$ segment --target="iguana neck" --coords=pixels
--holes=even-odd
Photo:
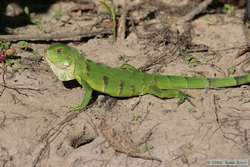
[[[78,82],[83,83],[81,82],[86,81],[88,74],[90,71],[90,67],[89,62],[92,60],[89,60],[82,56],[77,57],[79,58],[75,58],[74,62],[75,64],[75,68],[74,72],[75,78]]]

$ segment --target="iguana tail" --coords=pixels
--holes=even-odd
[[[186,89],[184,88],[190,89],[194,88],[192,89],[198,88],[196,89],[205,88],[223,88],[228,87],[237,86],[245,84],[250,83],[250,74],[246,75],[233,77],[217,78],[193,77],[173,76],[168,76],[156,75],[154,78],[155,81],[157,86],[161,89]]]

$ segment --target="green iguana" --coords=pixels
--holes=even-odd
[[[73,110],[79,111],[87,106],[91,99],[93,90],[115,97],[126,97],[139,96],[149,94],[162,98],[178,98],[182,102],[188,99],[188,95],[180,91],[180,89],[222,88],[240,85],[250,83],[250,75],[246,75],[233,77],[219,78],[208,78],[200,76],[191,77],[168,75],[151,74],[142,72],[127,64],[122,65],[121,67],[115,68],[110,67],[104,64],[96,63],[88,59],[83,55],[80,54],[76,49],[63,44],[55,44],[48,47],[46,59],[49,65],[57,77],[62,81],[66,81],[76,79],[82,86],[85,91],[83,101]]]

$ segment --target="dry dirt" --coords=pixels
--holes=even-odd
[[[43,59],[44,52],[51,42],[29,42],[30,49],[23,50],[14,42],[11,47],[16,48],[16,55],[20,58],[12,60],[12,65],[7,65],[7,71],[1,73],[7,86],[0,98],[0,167],[50,167],[86,167],[147,166],[164,167],[207,166],[210,159],[240,160],[239,159],[247,160],[250,156],[250,90],[247,85],[231,88],[211,90],[206,89],[198,90],[184,90],[191,95],[193,105],[187,101],[181,105],[177,105],[177,99],[163,100],[150,95],[125,99],[113,99],[97,93],[98,97],[93,102],[88,109],[78,114],[70,112],[69,108],[79,103],[84,93],[79,86],[68,86],[57,79]],[[174,57],[169,56],[162,62],[151,66],[147,72],[154,72],[164,74],[195,75],[201,74],[210,77],[219,77],[228,76],[233,70],[233,75],[243,75],[242,66],[247,54],[237,59],[237,54],[247,42],[246,33],[247,29],[241,20],[244,10],[236,9],[233,15],[218,13],[202,15],[191,22],[192,27],[190,32],[193,44],[202,44],[208,46],[208,51],[179,54]],[[168,48],[161,43],[157,47],[157,39],[147,39],[139,38],[134,31],[130,32],[126,39],[117,41],[113,43],[112,36],[100,36],[76,42],[72,41],[67,43],[85,53],[89,59],[115,67],[126,62],[138,68],[143,66],[154,58],[161,57]],[[81,27],[93,25],[98,19],[98,11],[96,17],[88,16],[88,12],[77,9],[72,14],[71,9],[78,6],[75,2],[57,2],[49,6],[47,13],[36,14],[31,17],[38,18],[40,23],[13,28],[11,33],[22,34],[43,34],[62,30],[75,31]],[[113,133],[122,133],[124,138],[133,139],[134,143],[138,142],[146,133],[151,132],[145,144],[145,155],[156,157],[163,162],[131,157],[123,153],[117,153],[112,143],[105,142],[118,139],[105,139],[105,135],[101,135],[99,125],[101,120],[105,120]],[[148,21],[157,26],[164,24],[173,25],[179,16],[167,11],[162,8],[156,17]],[[143,12],[158,10],[157,6],[145,5],[132,14],[136,17],[140,18]],[[162,1],[162,3],[176,5],[179,1]],[[189,1],[183,1],[178,5],[184,5]],[[1,89],[3,89],[3,80],[1,76]],[[139,0],[131,2],[139,4]],[[136,25],[140,31],[140,23]],[[191,56],[191,60],[186,58]]]

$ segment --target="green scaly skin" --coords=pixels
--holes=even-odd
[[[51,68],[57,77],[62,81],[66,81],[76,79],[82,86],[85,91],[83,100],[79,106],[74,109],[75,111],[79,111],[85,108],[89,103],[91,99],[93,90],[116,97],[128,97],[139,96],[149,94],[162,98],[179,98],[180,102],[185,101],[189,96],[178,89],[187,89],[218,88],[223,88],[250,83],[250,75],[221,78],[207,78],[198,76],[192,77],[169,75],[150,74],[141,72],[132,66],[126,64],[118,68],[113,68],[104,64],[96,63],[88,59],[83,55],[82,55],[75,49],[63,44],[55,44],[48,47],[46,59]]]

